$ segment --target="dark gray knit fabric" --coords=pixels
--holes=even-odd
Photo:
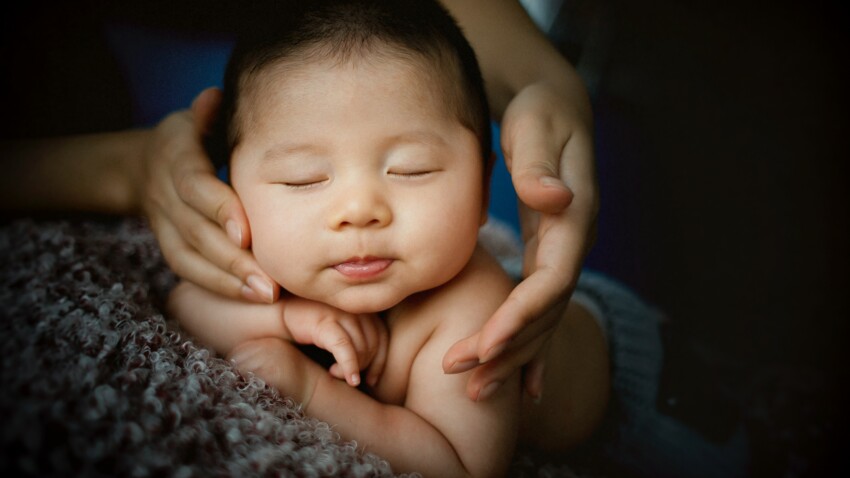
[[[375,455],[363,452],[354,442],[342,441],[330,425],[304,415],[296,404],[264,385],[259,379],[242,376],[233,366],[180,332],[161,312],[164,298],[176,280],[163,261],[154,237],[141,219],[116,221],[49,221],[19,220],[0,228],[0,476],[74,477],[179,477],[322,476],[375,477],[394,476],[389,464]],[[555,458],[519,453],[509,472],[510,477],[578,477],[570,465]]]
[[[342,441],[329,425],[303,415],[295,403],[281,397],[257,379],[243,377],[228,363],[181,335],[162,315],[158,306],[174,279],[166,268],[150,231],[138,219],[109,224],[95,222],[61,223],[17,222],[3,227],[0,239],[0,412],[2,422],[0,476],[176,476],[392,476],[389,465],[374,455],[360,453],[354,443]]]

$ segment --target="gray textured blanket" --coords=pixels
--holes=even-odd
[[[175,279],[164,264],[154,238],[141,219],[108,222],[92,221],[60,222],[21,220],[0,227],[0,415],[2,422],[0,469],[1,476],[176,476],[393,476],[390,465],[379,457],[360,450],[354,442],[343,442],[329,425],[303,415],[297,405],[254,378],[240,375],[231,365],[181,333],[160,311],[164,295]],[[540,465],[526,455],[516,459],[511,476],[575,476],[567,466]]]

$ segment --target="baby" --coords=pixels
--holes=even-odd
[[[488,180],[491,163],[488,110],[481,76],[472,49],[445,10],[434,1],[341,1],[291,2],[237,42],[226,72],[220,131],[214,132],[229,162],[231,182],[247,213],[252,233],[253,252],[261,266],[287,292],[273,305],[251,304],[220,297],[187,282],[177,286],[169,298],[169,312],[191,334],[301,403],[305,412],[333,425],[340,435],[388,459],[396,472],[419,472],[429,476],[498,476],[506,472],[518,439],[551,449],[573,444],[591,432],[605,409],[608,390],[605,338],[585,309],[570,303],[550,345],[544,399],[539,403],[523,403],[519,376],[513,376],[485,401],[471,401],[466,394],[467,373],[444,374],[441,360],[451,345],[477,332],[509,294],[514,284],[492,257],[477,244],[478,229],[487,219]],[[336,363],[328,370],[306,356],[296,344],[315,345],[332,353]],[[359,371],[367,370],[362,384]]]

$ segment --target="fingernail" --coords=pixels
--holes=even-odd
[[[476,359],[471,360],[453,363],[445,373],[452,374],[461,373],[469,370],[476,367],[481,363]]]
[[[541,403],[542,399],[542,392],[538,392],[537,394],[532,397],[532,400],[535,405],[539,405]]]
[[[476,401],[482,401],[487,399],[491,397],[497,390],[501,386],[501,382],[491,382],[482,388],[478,396]]]
[[[269,303],[273,302],[273,292],[272,286],[269,282],[257,275],[249,275],[246,281],[248,286],[256,292],[261,297],[261,301]]]
[[[237,246],[241,247],[242,243],[242,233],[241,229],[238,225],[234,220],[228,220],[225,225],[226,232],[230,240],[236,244]]]
[[[559,179],[554,177],[548,176],[542,176],[539,181],[544,187],[555,187],[561,189],[566,189],[566,185]]]
[[[352,374],[350,377],[350,384],[353,386],[359,386],[360,382],[360,378],[359,374]]]
[[[242,285],[240,292],[243,297],[248,300],[255,302],[265,302],[265,300],[259,295],[250,287],[246,285]]]
[[[509,341],[507,341],[500,344],[498,344],[490,348],[481,358],[481,362],[484,363],[489,361],[497,357],[505,350],[508,345]]]

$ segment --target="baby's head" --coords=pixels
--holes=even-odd
[[[260,2],[263,10],[253,13],[255,27],[241,34],[231,55],[224,81],[225,96],[219,125],[223,130],[225,143],[214,159],[223,164],[241,137],[238,109],[241,99],[250,88],[260,86],[252,82],[269,66],[286,69],[321,61],[341,64],[366,60],[403,62],[422,69],[422,79],[439,88],[441,102],[467,127],[479,137],[483,158],[488,161],[490,152],[490,116],[480,71],[474,52],[461,31],[446,10],[433,0],[286,0],[280,0],[272,12],[267,2]]]
[[[446,11],[435,2],[419,0],[330,0],[292,3],[280,12],[272,13],[235,46],[226,75],[220,139],[226,139],[232,183],[244,206],[251,226],[254,253],[261,266],[288,291],[353,312],[374,312],[390,308],[411,294],[440,286],[462,271],[475,246],[478,228],[486,215],[486,189],[490,157],[489,117],[481,76],[472,49]]]

